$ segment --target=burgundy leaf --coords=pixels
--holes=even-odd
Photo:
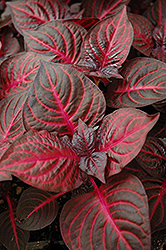
[[[165,131],[166,127],[166,125],[165,114],[161,113],[160,112],[160,116],[159,119],[152,129],[149,133],[148,135],[154,137],[158,137],[156,138],[160,137],[161,138],[166,137]]]
[[[111,176],[116,169],[116,173],[120,172],[122,168],[126,165],[138,154],[142,147],[145,141],[147,133],[148,133],[157,121],[159,117],[159,114],[153,115],[149,115],[142,111],[136,109],[130,108],[120,109],[115,111],[111,114],[107,115],[103,120],[98,131],[99,147],[99,152],[107,152],[109,159],[107,167],[108,176]]]
[[[98,18],[93,18],[89,17],[89,18],[73,19],[69,20],[80,25],[86,29],[88,31],[92,26],[96,24],[99,20]]]
[[[78,63],[81,57],[80,47],[83,41],[84,36],[87,32],[84,28],[77,24],[68,20],[69,21],[51,21],[46,23],[42,25],[38,28],[34,30],[24,31],[23,33],[27,51],[31,51],[37,53],[48,56],[53,56],[55,57],[54,61],[56,62],[67,63],[71,64]]]
[[[64,206],[61,213],[60,220],[61,233],[65,242],[69,249],[76,250],[76,249],[83,250],[99,249],[106,250],[125,249],[136,250],[140,249],[145,250],[150,250],[150,232],[147,197],[140,181],[135,177],[126,173],[123,173],[110,178],[107,183],[99,188],[95,187],[95,191],[75,197],[68,201]]]
[[[40,189],[47,190],[53,192],[61,192],[71,190],[77,187],[82,184],[84,174],[78,167],[79,158],[75,152],[61,142],[57,136],[46,131],[42,131],[38,133],[30,131],[23,135],[20,139],[15,141],[4,154],[1,159],[0,170],[6,173],[10,173],[16,176],[21,180],[30,185]]]
[[[162,113],[166,113],[166,99],[164,99],[160,101],[153,104],[152,106],[158,111]]]
[[[150,6],[146,12],[145,15],[152,23],[155,27],[156,26],[161,24],[163,20],[166,15],[165,16],[166,10],[166,1],[164,0],[156,0],[155,3]]]
[[[29,237],[29,232],[21,229],[17,226],[16,225],[14,226],[15,223],[14,222],[9,211],[6,211],[0,214],[0,240],[3,245],[9,250],[24,250],[28,241]],[[15,216],[15,213],[14,214]]]
[[[25,91],[20,92],[20,93],[7,97],[0,101],[0,144],[4,143],[5,142],[13,141],[14,140],[20,136],[25,132],[25,129],[23,125],[22,115],[22,111],[24,103],[27,97],[27,92]]]
[[[11,22],[12,24],[11,15],[7,15],[7,17],[5,14],[4,20],[3,18],[0,22],[0,29],[4,28],[4,27],[9,25]],[[2,17],[1,16],[1,18],[2,18]]]
[[[11,32],[7,29],[5,29],[3,33],[0,36],[0,61],[3,61],[6,57],[14,54],[18,52],[19,52],[20,48],[19,42],[18,41],[16,37],[13,37],[13,33]]]
[[[155,41],[155,47],[152,51],[152,56],[164,62],[166,62],[166,19],[165,19],[162,24],[157,26],[153,32],[153,38]]]
[[[29,231],[42,229],[43,228],[50,224],[56,217],[58,212],[58,204],[56,200],[57,199],[52,200],[48,200],[54,196],[50,193],[45,191],[30,187],[25,191],[22,194],[19,200],[16,211],[16,224],[21,228]],[[31,216],[28,215],[35,210],[35,214],[34,212]],[[40,207],[36,212],[35,208],[39,206]],[[48,203],[46,202],[49,201]]]
[[[166,179],[163,180],[163,181],[153,178],[155,177],[149,176],[148,174],[141,178],[141,180],[145,188],[145,190],[148,196],[149,208],[149,213],[151,225],[151,232],[152,232],[166,228]]]
[[[38,69],[40,65],[40,60],[44,59],[45,60],[50,60],[53,58],[49,57],[40,55],[30,52],[22,52],[24,53],[19,53],[10,57],[4,61],[1,65],[0,70],[0,74],[1,84],[0,88],[1,92],[0,93],[0,97],[3,98],[12,94],[15,94],[23,90],[28,90],[32,83],[38,71]]]
[[[85,64],[89,65],[95,71],[99,71],[107,77],[111,77],[111,75],[117,75],[117,70],[122,64],[126,59],[130,49],[132,43],[133,37],[133,31],[132,26],[127,17],[126,10],[125,6],[122,11],[103,20],[99,22],[94,26],[90,29],[85,38],[83,45],[83,53]]]
[[[89,127],[80,119],[79,118],[78,124],[78,128],[74,134],[73,136],[72,143],[73,146],[75,150],[80,157],[88,156],[92,154],[95,151],[96,147],[96,132],[93,128]]]
[[[166,146],[161,140],[154,137],[148,137],[139,153],[136,158],[135,158],[142,168],[151,175],[155,177],[156,179],[165,177],[166,173]]]
[[[90,126],[93,127],[102,119],[105,111],[105,99],[102,93],[96,85],[88,78],[70,66],[63,64],[59,64],[44,62],[42,62],[38,73],[33,85],[31,86],[29,94],[23,110],[23,114],[24,124],[27,130],[31,129],[35,131],[45,129],[51,132],[56,131],[62,134],[69,134],[73,135],[76,128],[77,128],[79,117]]]
[[[68,10],[68,6],[63,2],[65,1],[53,0],[39,0],[41,1],[35,0],[33,1],[29,0],[20,0],[22,1],[11,2],[13,3],[9,2],[7,4],[10,8],[10,9],[12,16],[12,20],[17,30],[21,33],[25,30],[30,30],[35,28],[42,24],[52,20],[59,19],[63,19],[66,14]]]
[[[134,31],[133,45],[134,47],[135,48],[142,53],[147,56],[150,56],[151,52],[153,48],[153,44],[152,35],[153,26],[149,20],[143,16],[134,14],[132,13],[128,13],[128,17],[130,21],[132,24]]]
[[[82,4],[82,7],[84,10],[83,16],[86,17],[99,18],[100,20],[107,16],[108,15],[113,14],[118,12],[122,9],[125,4],[127,4],[128,0],[108,0],[84,0]]]
[[[80,158],[79,167],[81,169],[89,175],[91,175],[97,178],[102,182],[105,183],[105,168],[107,161],[107,157],[105,152],[94,152],[89,156],[85,156]]]
[[[127,62],[120,72],[124,79],[122,80],[117,80],[112,84],[108,87],[108,91],[106,95],[107,105],[110,107],[118,108],[123,107],[140,107],[145,106],[166,98],[166,64],[158,60],[151,58],[147,58],[139,57]]]

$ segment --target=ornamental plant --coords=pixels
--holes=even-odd
[[[1,23],[0,108],[0,193],[7,201],[9,209],[0,214],[0,241],[5,248],[24,250],[29,239],[29,231],[42,229],[53,222],[58,213],[58,197],[68,192],[73,194],[60,212],[60,224],[61,234],[68,249],[75,250],[124,250],[151,249],[151,232],[165,228],[166,223],[166,208],[165,199],[166,187],[165,170],[166,158],[165,154],[166,146],[165,135],[166,64],[165,51],[166,4],[164,0],[158,0],[154,2],[140,0],[139,14],[135,9],[133,1],[123,0],[87,0],[82,1],[79,12],[73,13],[70,1],[50,0],[24,0],[6,3],[12,15]],[[17,205],[13,202],[9,194],[12,175],[30,186],[22,194]]]

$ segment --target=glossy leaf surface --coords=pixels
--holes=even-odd
[[[158,101],[166,98],[166,64],[158,60],[150,58],[137,57],[127,63],[119,73],[123,76],[124,80],[117,80],[112,84],[108,88],[108,93],[106,94],[107,106],[117,108],[124,107],[140,107],[144,106],[149,105]]]
[[[23,125],[22,114],[22,112],[23,106],[27,96],[27,92],[25,91],[23,91],[19,93],[5,98],[0,101],[0,143],[8,142],[12,141],[16,139],[20,136],[25,132],[25,129]]]
[[[16,94],[21,91],[26,90],[27,90],[27,92],[33,81],[38,71],[38,69],[40,65],[40,60],[44,59],[45,60],[51,60],[51,58],[33,53],[31,52],[22,52],[24,53],[19,53],[10,57],[4,61],[1,65],[0,70],[0,83],[1,81],[0,88],[0,97],[3,98],[10,95],[15,94]]]
[[[132,45],[139,51],[145,55],[149,57],[150,57],[150,55],[154,45],[153,43],[154,43],[152,39],[152,34],[153,26],[149,20],[143,16],[131,13],[128,13],[128,17],[130,21],[132,24],[134,31],[134,36]]]
[[[51,201],[47,203],[47,199],[48,201],[53,195],[50,193],[45,191],[30,187],[23,192],[19,200],[16,211],[16,224],[21,228],[29,231],[42,229],[43,228],[50,224],[56,218],[58,210],[58,204],[56,200],[57,199],[51,200]],[[29,214],[34,210],[36,211],[29,217]],[[37,207],[41,207],[37,210],[34,209]]]
[[[100,20],[107,16],[107,15],[116,13],[122,9],[123,7],[127,2],[127,0],[108,0],[110,1],[102,0],[84,0],[82,6],[82,7],[84,10],[83,16],[86,17],[92,17],[99,18]]]
[[[68,9],[68,6],[63,2],[65,1],[51,0],[39,0],[41,1],[35,0],[34,1],[28,0],[20,0],[22,1],[11,2],[13,3],[8,2],[7,4],[10,8],[12,16],[12,20],[16,28],[21,34],[23,30],[28,30],[33,29],[46,22],[57,19],[63,19]]]
[[[0,240],[3,245],[9,250],[24,250],[28,241],[29,237],[29,232],[27,231],[25,231],[16,226],[16,228],[13,228],[9,211],[6,211],[0,214]],[[16,236],[17,234],[17,238]]]
[[[151,230],[152,232],[166,228],[166,184],[166,180],[164,179],[163,181],[155,179],[155,177],[149,176],[148,174],[144,176],[142,176],[141,180],[145,188],[145,190],[148,196],[149,208],[149,214],[151,225]]]
[[[83,175],[81,170],[78,167],[79,157],[71,149],[66,146],[64,146],[57,136],[46,131],[42,131],[38,133],[30,131],[13,143],[1,158],[0,169],[2,173],[5,172],[10,173],[16,176],[21,180],[30,185],[41,189],[53,192],[61,192],[70,190],[77,187],[82,184],[83,178],[82,180]]]
[[[26,50],[48,56],[53,56],[55,57],[54,61],[57,62],[73,64],[79,62],[81,55],[80,47],[83,41],[84,36],[87,32],[84,28],[77,24],[68,20],[69,21],[52,21],[42,25],[37,29],[23,32],[25,42],[26,46]]]
[[[166,146],[161,140],[154,137],[148,137],[140,152],[139,153],[136,158],[137,161],[142,168],[151,175],[155,177],[156,179],[159,178],[164,178],[166,173]]]
[[[89,193],[74,197],[65,204],[62,210],[60,220],[61,232],[64,240],[69,249],[76,250],[76,249],[83,250],[100,249],[104,250],[127,249],[132,250],[145,249],[150,250],[150,231],[148,213],[148,207],[147,198],[143,187],[140,181],[135,177],[129,174],[123,173],[110,178],[106,185],[102,184],[99,189]]]
[[[157,121],[159,117],[159,114],[153,115],[149,115],[142,111],[136,109],[128,108],[119,109],[108,115],[104,118],[102,122],[98,131],[99,147],[99,152],[107,152],[109,159],[109,163],[107,167],[108,175],[109,176],[114,173],[113,169],[117,168],[118,172],[138,154],[142,147],[145,141],[147,133],[148,133]]]
[[[85,62],[91,66],[95,70],[99,71],[109,77],[111,76],[111,72],[112,70],[114,75],[117,69],[117,68],[121,66],[126,59],[130,49],[132,43],[133,37],[133,30],[131,24],[128,19],[126,12],[125,6],[120,13],[111,16],[97,23],[87,34],[84,41],[83,46],[83,54]]]
[[[147,18],[151,21],[154,26],[160,25],[162,22],[165,16],[166,10],[166,4],[165,0],[156,0],[154,4],[151,5],[148,9],[145,14]]]
[[[90,126],[95,126],[103,117],[105,110],[105,100],[103,94],[99,89],[89,78],[85,77],[83,73],[79,72],[71,67],[64,64],[58,64],[42,62],[39,71],[34,83],[31,88],[28,97],[24,106],[23,114],[24,124],[27,130],[33,129],[34,131],[45,129],[49,131],[56,131],[62,134],[69,134],[73,135],[76,128],[77,128],[79,117]]]

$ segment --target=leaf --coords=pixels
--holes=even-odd
[[[85,77],[83,73],[79,72],[71,67],[63,64],[59,64],[44,62],[42,62],[38,73],[33,85],[31,86],[30,91],[23,110],[23,117],[25,128],[28,130],[32,129],[36,131],[45,129],[51,132],[56,131],[61,134],[68,134],[73,135],[75,130],[77,128],[79,117],[90,126],[93,127],[102,119],[105,111],[105,99],[102,93],[99,89],[89,78]]]
[[[74,149],[80,157],[92,155],[91,154],[95,151],[96,147],[96,133],[95,129],[92,128],[87,126],[80,118],[78,122],[78,127],[76,131],[73,136],[72,140],[72,144]]]
[[[27,97],[27,92],[25,91],[23,91],[19,93],[5,98],[0,101],[0,144],[4,143],[5,142],[9,142],[14,140],[21,136],[25,131],[25,129],[23,125],[22,115],[22,111],[24,103]]]
[[[152,39],[152,34],[153,26],[150,21],[146,18],[144,16],[131,13],[128,13],[128,18],[132,25],[134,30],[133,47],[137,49],[140,52],[149,57],[152,51],[154,44],[153,40]]]
[[[51,21],[46,23],[42,25],[38,28],[34,30],[24,31],[23,34],[27,51],[38,53],[48,56],[53,56],[55,57],[54,61],[57,62],[73,64],[78,63],[81,57],[80,47],[83,41],[85,34],[87,33],[85,29],[79,25],[68,20],[69,21],[60,20],[62,21]]]
[[[105,152],[94,152],[89,156],[85,156],[80,158],[79,167],[82,170],[87,174],[93,176],[97,178],[102,182],[105,183],[105,168],[107,161],[107,157]]]
[[[28,0],[20,0],[22,1],[11,2],[13,3],[9,2],[8,1],[7,6],[9,6],[11,12],[13,24],[14,24],[16,29],[21,33],[21,35],[24,30],[30,30],[36,28],[40,25],[49,21],[57,19],[63,19],[66,14],[68,10],[68,6],[63,2],[65,1],[51,0],[39,0],[41,1],[35,0],[34,1]]]
[[[82,8],[84,9],[83,17],[89,17],[102,19],[108,15],[113,14],[119,12],[128,1],[126,0],[119,0],[121,1],[115,0],[108,0],[110,1],[102,0],[84,0],[82,4]]]
[[[13,37],[13,33],[8,29],[5,29],[1,35],[0,36],[0,62],[2,62],[6,57],[14,54],[18,52],[19,52],[20,48],[19,42],[18,41],[16,37]]]
[[[92,26],[96,24],[99,20],[98,18],[93,18],[89,17],[89,18],[74,19],[70,19],[70,21],[71,21],[78,24],[83,27],[88,31]]]
[[[9,142],[5,142],[1,144],[0,145],[0,159],[4,153],[11,144]]]
[[[16,226],[16,228],[12,227],[11,217],[9,211],[6,211],[0,214],[0,240],[3,245],[9,250],[17,250],[19,249],[24,250],[28,241],[29,237],[29,232],[23,230]],[[17,234],[17,239],[16,237]]]
[[[138,154],[142,147],[145,141],[147,133],[148,133],[157,121],[159,117],[159,114],[153,115],[149,115],[142,111],[136,109],[128,108],[122,108],[124,109],[119,109],[108,115],[104,117],[98,131],[99,149],[100,152],[107,152],[110,162],[107,167],[108,177],[114,173],[114,169],[118,167],[119,171],[133,159]]]
[[[154,137],[148,137],[139,153],[135,158],[139,164],[144,170],[157,179],[164,178],[165,178],[166,170],[166,146],[161,140]]]
[[[137,249],[150,250],[150,231],[147,198],[143,187],[140,181],[135,177],[125,173],[123,174],[119,174],[110,178],[106,184],[102,184],[100,188],[92,192],[74,197],[65,204],[60,215],[60,223],[61,233],[66,245],[69,249],[76,250],[76,249],[83,250],[100,249],[104,250],[127,249]]]
[[[38,133],[31,131],[23,135],[20,139],[15,141],[9,148],[2,157],[0,163],[0,170],[14,175],[26,183],[30,185],[39,189],[46,190],[52,192],[60,192],[72,190],[82,184],[84,175],[82,171],[78,167],[79,158],[75,152],[61,142],[57,136],[46,131],[42,131]]]
[[[99,22],[94,26],[89,31],[85,37],[83,45],[83,53],[85,64],[90,65],[94,71],[99,71],[108,77],[110,77],[111,73],[117,75],[117,70],[122,64],[126,59],[130,49],[132,43],[133,37],[133,30],[131,24],[128,19],[125,6],[122,11],[103,20]]]
[[[153,48],[152,52],[152,56],[159,60],[164,61],[162,62],[166,62],[166,36],[165,32],[166,28],[166,18],[161,25],[159,25],[154,29],[153,34],[153,38],[155,41],[155,48]]]
[[[151,5],[145,13],[145,16],[151,21],[154,26],[160,25],[162,23],[164,16],[165,18],[166,8],[166,4],[165,0],[156,0],[153,5]]]
[[[122,80],[117,80],[112,84],[108,87],[108,91],[106,95],[107,105],[110,107],[118,108],[129,107],[140,107],[144,106],[149,105],[158,101],[166,98],[166,64],[158,60],[152,58],[148,58],[138,57],[126,63],[120,73],[124,79]]]
[[[165,211],[166,205],[166,179],[162,180],[163,181],[154,178],[156,177],[149,176],[148,174],[141,178],[141,180],[145,188],[145,190],[148,196],[149,208],[149,214],[151,226],[151,231],[152,233],[159,230],[166,228],[166,209]]]
[[[166,99],[164,99],[162,100],[157,102],[152,105],[156,110],[162,113],[166,113]]]
[[[1,90],[0,97],[3,98],[10,95],[15,94],[23,90],[27,90],[27,92],[33,81],[38,71],[38,69],[40,65],[40,60],[44,59],[45,60],[50,60],[53,58],[45,56],[36,54],[31,52],[23,52],[15,55],[11,56],[2,63],[0,69],[0,78],[1,83],[0,90]]]
[[[57,199],[50,200],[48,204],[47,201],[54,196],[50,193],[45,191],[30,187],[23,192],[18,202],[17,208],[16,211],[16,224],[21,228],[28,231],[37,230],[41,229],[52,223],[55,218],[56,218],[58,211],[58,204],[56,200]],[[28,215],[35,210],[35,214],[34,212],[31,216]],[[36,212],[35,208],[39,206],[40,207]]]
[[[149,133],[148,135],[154,137],[161,138],[166,137],[166,132],[165,134],[166,130],[166,126],[165,115],[166,114],[160,113],[160,115],[159,119],[152,129]]]
[[[105,183],[105,176],[104,178],[105,172],[105,168],[107,161],[107,157],[105,153],[106,152],[96,152],[96,133],[95,129],[91,128],[90,128],[80,119],[79,118],[78,124],[78,128],[74,134],[73,136],[72,143],[73,148],[77,154],[80,158],[79,167],[81,169],[89,175],[91,175],[97,178],[101,181]]]

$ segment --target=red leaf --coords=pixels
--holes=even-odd
[[[143,187],[140,181],[135,177],[129,174],[123,173],[110,178],[106,184],[101,186],[98,190],[96,186],[95,191],[75,197],[68,201],[64,206],[61,213],[60,220],[61,233],[65,242],[69,249],[75,250],[77,249],[81,250],[102,249],[104,250],[127,249],[133,250],[134,249],[150,250],[150,231],[147,198]]]
[[[53,192],[61,192],[71,190],[77,187],[82,184],[84,175],[82,171],[78,168],[79,157],[68,147],[61,142],[57,136],[46,131],[42,131],[38,133],[30,131],[23,135],[20,139],[15,141],[4,154],[1,159],[0,170],[6,173],[10,173],[16,176],[21,180],[30,185],[36,187],[40,189],[47,190]]]
[[[0,214],[0,240],[3,245],[7,247],[8,250],[24,250],[28,241],[29,237],[29,232],[23,230],[16,226],[13,228],[11,220],[11,215],[9,211],[6,211]],[[16,237],[17,234],[17,239]],[[18,243],[17,241],[18,239]]]
[[[63,64],[59,64],[44,62],[42,62],[38,73],[33,85],[31,86],[29,95],[24,106],[23,114],[24,124],[27,130],[33,129],[34,131],[45,129],[51,132],[56,131],[61,134],[69,134],[73,135],[76,128],[77,128],[79,117],[90,126],[92,127],[103,118],[105,110],[105,99],[102,93],[96,85],[88,78],[70,66]]]
[[[157,26],[153,32],[153,38],[155,41],[155,47],[152,51],[152,56],[164,62],[166,62],[166,19],[165,19],[162,24]]]
[[[80,25],[86,29],[88,31],[92,26],[96,24],[99,20],[98,18],[93,18],[89,17],[91,18],[85,18],[77,19],[73,19],[69,20]]]
[[[4,153],[8,148],[11,144],[9,142],[5,142],[1,144],[0,145],[0,159]]]
[[[82,7],[84,10],[83,16],[86,17],[90,17],[94,18],[95,17],[100,19],[100,20],[107,16],[108,15],[113,14],[118,12],[122,9],[125,4],[127,4],[128,0],[92,0],[84,0],[82,6]]]
[[[105,183],[105,168],[107,161],[107,157],[105,153],[106,152],[94,152],[89,156],[85,156],[80,158],[79,167],[81,169],[87,174],[93,176],[97,178],[102,182]]]
[[[19,42],[18,42],[17,38],[13,37],[13,33],[10,31],[8,30],[10,29],[5,29],[3,33],[0,36],[0,61],[3,61],[6,57],[14,54],[18,52],[19,52],[20,48]]]
[[[123,107],[140,107],[144,106],[149,105],[158,101],[166,98],[166,64],[158,60],[152,58],[148,58],[138,57],[126,63],[124,67],[120,72],[124,79],[122,80],[117,80],[112,84],[108,85],[108,91],[106,95],[107,105],[110,107],[118,108]]]
[[[154,177],[150,176],[148,174],[144,176],[143,176],[140,178],[145,188],[145,190],[148,196],[149,208],[149,213],[151,225],[151,229],[152,233],[158,230],[160,230],[166,228],[166,179],[163,180],[163,181],[155,179]]]
[[[19,200],[16,211],[16,224],[21,228],[29,231],[42,229],[43,228],[50,224],[56,218],[58,211],[58,204],[56,200],[57,199],[51,200],[48,204],[47,201],[48,200],[54,196],[51,193],[41,190],[30,187],[25,191],[22,194]],[[29,217],[28,215],[39,205],[39,209]]]
[[[96,152],[96,131],[92,128],[90,128],[80,119],[78,123],[78,128],[76,132],[74,133],[72,141],[72,145],[75,151],[81,158],[80,157],[79,168],[81,169],[89,175],[91,175],[97,178],[101,181],[105,183],[105,176],[104,178],[105,172],[105,168],[107,161],[107,157],[105,153],[106,152]]]
[[[87,126],[80,118],[78,122],[78,127],[76,131],[73,136],[72,143],[73,146],[75,150],[80,157],[92,155],[91,154],[95,151],[96,147],[96,133],[95,129],[92,128]]]
[[[23,34],[26,46],[26,50],[48,56],[54,56],[54,61],[58,62],[65,63],[73,64],[78,63],[81,58],[81,54],[80,47],[83,41],[85,34],[87,33],[85,29],[79,25],[70,21],[66,21],[50,21],[45,24],[41,25],[38,29],[26,31],[23,32]]]
[[[147,56],[150,56],[152,50],[154,45],[154,43],[152,39],[152,31],[154,27],[153,26],[149,20],[143,16],[134,14],[132,13],[128,13],[128,17],[130,21],[132,24],[134,31],[133,45],[134,47],[135,48],[142,53]]]
[[[9,142],[14,140],[21,136],[25,131],[25,129],[23,125],[22,115],[22,111],[24,103],[27,97],[27,92],[25,91],[23,91],[19,93],[5,98],[0,101],[0,144],[4,143],[5,142]]]
[[[117,68],[119,68],[126,59],[130,49],[132,43],[133,37],[133,30],[131,24],[128,19],[125,6],[122,11],[103,20],[99,22],[91,29],[90,29],[85,38],[83,45],[83,53],[85,64],[90,65],[94,71],[99,71],[107,77],[111,77],[111,70],[113,74],[117,73]]]
[[[53,0],[39,0],[41,1],[35,0],[34,1],[28,0],[20,0],[22,1],[12,2],[13,3],[9,2],[7,4],[10,8],[10,9],[12,16],[12,20],[16,28],[21,34],[25,30],[30,30],[35,28],[42,24],[52,20],[59,19],[63,19],[66,14],[68,10],[68,6],[63,2],[65,1]]]
[[[156,179],[165,177],[166,171],[165,167],[166,163],[166,146],[163,141],[154,137],[148,137],[140,152],[139,153],[136,158],[135,158],[142,168],[151,175],[155,177]]]
[[[110,157],[107,168],[108,176],[114,175],[115,167],[117,172],[120,172],[122,168],[126,165],[138,154],[142,147],[145,141],[147,133],[148,133],[157,121],[159,117],[159,114],[153,115],[149,115],[142,111],[135,109],[129,108],[120,109],[115,111],[111,114],[107,115],[103,120],[98,131],[99,147],[99,152],[107,152],[109,159]]]
[[[166,4],[165,0],[156,0],[154,4],[151,5],[148,9],[145,14],[147,18],[151,21],[154,26],[160,25],[162,22],[165,16],[166,10]]]
[[[44,59],[45,60],[50,60],[53,58],[49,57],[40,55],[30,52],[22,52],[24,53],[19,53],[15,55],[11,56],[2,63],[0,69],[1,84],[0,88],[1,90],[0,97],[3,98],[10,95],[15,94],[23,90],[27,90],[27,92],[33,81],[38,71],[38,69],[40,65],[40,60]]]

